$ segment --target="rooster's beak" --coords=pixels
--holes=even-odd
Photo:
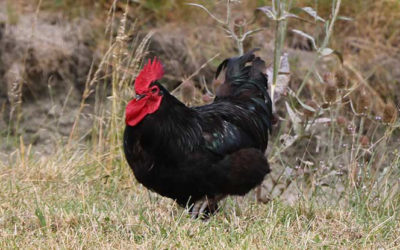
[[[144,94],[140,95],[141,94],[136,94],[136,101],[138,101],[144,97],[146,96]]]

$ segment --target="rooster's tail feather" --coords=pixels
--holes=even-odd
[[[254,107],[258,110],[265,114],[265,116],[261,116],[265,125],[267,125],[269,129],[271,129],[272,111],[272,103],[268,91],[268,79],[266,73],[266,66],[264,61],[260,57],[256,57],[253,53],[259,49],[253,49],[242,56],[238,57],[229,58],[225,60],[219,65],[216,74],[216,78],[220,74],[222,70],[226,69],[225,76],[225,80],[223,84],[218,87],[216,94],[216,99],[233,98],[246,101],[250,104],[248,108]]]

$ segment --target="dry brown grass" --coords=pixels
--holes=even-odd
[[[290,206],[276,200],[266,205],[255,203],[251,195],[237,203],[232,198],[224,202],[222,211],[208,221],[192,220],[184,210],[177,207],[174,202],[149,192],[135,182],[125,162],[121,161],[121,170],[107,174],[106,167],[99,163],[100,159],[109,156],[100,157],[84,147],[70,152],[59,152],[51,157],[29,157],[16,153],[11,156],[13,160],[12,166],[0,164],[1,201],[0,208],[0,248],[139,248],[143,249],[152,248],[266,248],[310,248],[329,247],[361,248],[392,247],[398,246],[400,234],[397,211],[398,206],[392,201],[389,206],[358,205],[336,208],[317,204],[312,201],[306,201]]]

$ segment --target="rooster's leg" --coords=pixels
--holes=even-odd
[[[226,195],[218,195],[212,198],[208,198],[207,196],[195,202],[191,214],[192,218],[203,217],[208,219],[209,215],[213,214],[217,211],[218,207],[218,202],[223,199]]]
[[[256,198],[257,202],[261,202],[262,200],[262,195],[261,197],[262,193],[262,186],[261,184],[259,185],[255,188]]]
[[[209,199],[206,197],[204,202],[202,203],[198,213],[199,217],[200,216],[204,214],[206,208],[210,206],[210,199]]]
[[[266,204],[267,203],[271,200],[267,197],[269,196],[264,195],[263,197],[262,193],[263,185],[261,184],[258,186],[257,186],[255,190],[256,194],[256,198],[257,202]]]
[[[194,219],[198,217],[201,207],[202,209],[203,204],[207,202],[207,198],[205,197],[201,199],[196,201],[193,206],[192,210],[191,211],[191,217]]]

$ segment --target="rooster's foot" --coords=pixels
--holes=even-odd
[[[261,183],[260,185],[256,187],[255,191],[256,195],[256,199],[258,203],[263,203],[265,204],[269,202],[270,200],[265,194],[263,197],[262,192],[263,187]]]
[[[220,195],[219,195],[213,198],[209,198],[206,196],[199,200],[195,202],[192,209],[190,213],[193,219],[198,218],[207,219],[211,215],[215,213],[218,209],[218,202],[226,196]]]

